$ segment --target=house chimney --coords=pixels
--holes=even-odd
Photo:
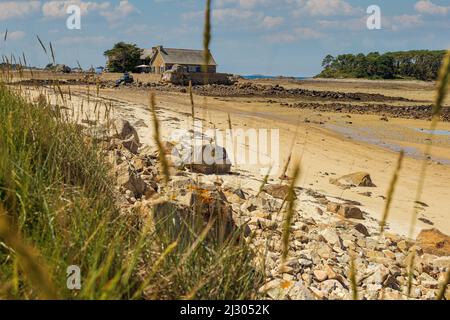
[[[152,47],[152,52],[155,52],[153,53],[163,51],[163,46],[161,45],[157,45],[159,46]]]

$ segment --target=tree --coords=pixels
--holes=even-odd
[[[105,58],[106,56],[108,60],[107,65],[110,71],[115,72],[119,72],[134,71],[135,67],[140,64],[140,59],[143,50],[139,48],[134,44],[129,44],[122,42],[120,42],[115,44],[113,48],[104,52]]]
[[[323,68],[329,68],[332,64],[335,59],[332,55],[328,54],[323,60],[322,65]]]

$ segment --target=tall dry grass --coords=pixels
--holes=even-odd
[[[192,299],[246,299],[255,298],[262,281],[262,272],[253,266],[254,254],[245,241],[241,229],[218,241],[214,241],[215,220],[211,220],[207,228],[195,228],[186,221],[181,221],[181,230],[172,222],[180,216],[176,208],[167,212],[164,220],[154,224],[147,220],[137,223],[135,218],[121,214],[116,202],[116,195],[110,166],[105,161],[103,151],[96,141],[87,137],[77,124],[84,115],[94,121],[100,120],[99,103],[91,98],[89,86],[87,100],[82,100],[79,110],[60,111],[71,108],[72,93],[69,87],[68,99],[63,87],[56,80],[49,90],[35,89],[41,93],[37,102],[26,101],[18,95],[27,93],[21,89],[14,93],[1,82],[0,89],[0,197],[2,205],[0,215],[0,298],[27,299],[41,298],[62,299]],[[165,183],[169,181],[170,175],[165,157],[154,95],[152,93],[149,104],[155,130],[153,137],[159,148]],[[81,291],[70,291],[66,285],[66,267],[74,264],[81,268],[82,286]],[[105,118],[108,124],[113,108],[112,101],[109,106],[105,104]],[[64,109],[49,103],[51,97],[63,103]],[[54,48],[50,43],[50,60],[56,63]],[[8,68],[2,78],[8,83],[12,78]],[[38,35],[39,44],[47,56],[49,52]],[[88,115],[88,109],[95,103],[93,119]],[[98,83],[95,96],[99,97]],[[198,221],[204,217],[197,215]]]

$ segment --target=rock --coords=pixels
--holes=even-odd
[[[246,197],[244,191],[241,189],[237,189],[233,191],[233,193],[243,200],[246,200]]]
[[[113,138],[117,138],[122,140],[126,140],[132,137],[133,137],[135,142],[139,144],[140,142],[138,134],[135,128],[131,125],[129,121],[122,119],[115,119],[112,124],[111,133],[112,133],[111,137]]]
[[[405,240],[401,240],[397,242],[397,245],[398,249],[405,253],[408,251],[408,245],[406,241]]]
[[[450,237],[444,234],[437,229],[433,228],[434,229],[422,230],[417,237],[417,241],[418,245],[422,248],[425,253],[433,254],[439,256],[450,256]]]
[[[363,219],[363,214],[361,210],[359,208],[352,205],[342,204],[337,203],[333,202],[329,202],[327,205],[327,211],[334,213],[336,213],[346,218],[351,219]]]
[[[431,265],[437,267],[437,268],[446,269],[446,268],[450,269],[450,256],[446,256],[438,257],[430,256],[430,258],[432,261],[430,263]]]
[[[396,258],[396,257],[395,253],[390,250],[386,249],[381,251],[383,252],[383,253],[385,257],[390,259],[395,260]]]
[[[338,213],[339,210],[341,206],[342,205],[334,202],[329,202],[327,205],[327,211],[333,213]]]
[[[236,223],[234,222],[231,209],[221,197],[220,192],[197,190],[189,192],[179,200],[164,200],[156,201],[152,206],[155,219],[155,225],[161,224],[160,228],[174,228],[173,236],[177,237],[180,232],[186,232],[184,233],[192,237],[192,232],[199,233],[203,231],[208,223],[214,222],[208,234],[209,238],[221,244],[232,236],[237,229]]]
[[[332,229],[328,228],[324,230],[319,234],[332,246],[339,245],[340,247],[341,241],[339,235]]]
[[[311,287],[309,288],[313,294],[317,297],[317,299],[321,300],[325,298],[325,296],[323,292],[318,289],[314,287]]]
[[[301,278],[305,283],[306,285],[310,286],[312,278],[310,274],[306,273],[302,273]]]
[[[176,177],[172,177],[170,182],[169,183],[169,188],[176,192],[178,191],[183,193],[191,189],[195,186],[195,183],[193,179],[189,177],[175,176]]]
[[[353,228],[365,236],[368,237],[370,236],[370,234],[368,230],[363,224],[359,223],[360,224],[356,224]]]
[[[252,215],[255,217],[265,219],[267,220],[271,218],[271,214],[269,213],[258,210],[254,211],[253,210]]]
[[[331,248],[327,245],[321,245],[316,251],[319,256],[324,259],[329,259],[331,256],[332,252]]]
[[[293,285],[289,291],[288,295],[291,300],[316,300],[311,292],[302,282],[298,281]]]
[[[364,172],[355,172],[357,173],[348,174],[336,179],[330,179],[330,183],[338,186],[346,188],[357,187],[377,187],[373,183],[369,174]]]
[[[386,279],[383,284],[385,288],[386,287],[391,288],[395,290],[399,290],[401,289],[400,285],[398,281],[394,275],[388,275]]]
[[[405,300],[407,297],[401,293],[402,292],[390,288],[386,288],[384,291],[380,292],[380,297],[378,298],[385,300]]]
[[[263,190],[267,193],[275,198],[282,199],[280,200],[284,200],[287,198],[289,191],[289,186],[285,185],[277,184],[273,184],[275,185],[266,185]],[[294,199],[296,199],[295,193],[294,195]]]
[[[118,185],[126,189],[131,191],[135,197],[141,197],[145,193],[146,189],[146,183],[142,179],[139,174],[131,169],[125,161],[123,163],[117,166],[115,170],[117,182]]]
[[[227,198],[229,203],[232,205],[236,206],[238,209],[235,211],[240,211],[240,206],[243,204],[244,200],[242,199],[234,193],[228,192],[230,191],[225,191],[225,194]]]
[[[314,270],[313,273],[316,279],[320,282],[322,282],[328,279],[328,275],[326,271],[320,270]]]
[[[132,162],[133,166],[136,171],[141,172],[146,168],[146,161],[140,158],[136,157],[132,160]]]
[[[123,140],[121,143],[123,146],[125,148],[131,152],[133,154],[137,154],[140,146],[139,142],[136,140],[134,136],[126,140]]]
[[[364,219],[362,211],[357,207],[349,205],[342,205],[339,210],[338,213],[340,215],[346,218],[351,219]]]
[[[366,270],[372,274],[368,277],[367,277],[365,282],[369,284],[376,284],[381,285],[385,281],[389,274],[389,270],[383,265],[377,265],[371,269]]]
[[[320,287],[322,291],[323,293],[324,291],[327,295],[329,294],[333,291],[337,289],[343,289],[343,288],[342,284],[339,281],[332,279],[328,280],[326,280],[321,283]]]
[[[257,209],[267,212],[278,212],[278,211],[281,206],[281,201],[277,199],[275,199],[269,195],[265,193],[261,193],[256,197],[250,197],[242,206],[242,211],[246,211],[247,210],[250,212],[254,211]]]
[[[273,289],[274,289],[280,286],[280,281],[279,279],[275,279],[266,283],[260,288],[258,289],[259,293],[265,293],[270,290]]]
[[[439,285],[439,282],[435,279],[426,273],[423,272],[418,278],[420,281],[422,286],[433,289],[438,289]]]
[[[325,265],[325,270],[327,274],[328,279],[337,279],[337,277],[338,277],[336,273],[331,266],[327,265]]]
[[[179,168],[187,168],[196,173],[200,173],[208,175],[213,174],[228,174],[231,169],[231,163],[229,159],[225,148],[209,143],[207,144],[191,146],[183,150],[176,150],[176,152],[172,152],[173,160],[174,164]]]
[[[303,258],[300,258],[298,261],[301,267],[302,266],[304,268],[308,268],[312,266],[313,264],[312,260]]]
[[[157,195],[157,190],[156,190],[152,187],[151,186],[147,186],[147,190],[145,192],[144,196],[146,200],[148,200],[154,196],[156,193]]]

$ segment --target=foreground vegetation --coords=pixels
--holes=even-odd
[[[165,223],[156,228],[144,217],[152,216],[146,212],[136,212],[136,216],[125,215],[118,208],[109,165],[105,163],[101,149],[91,139],[86,137],[78,126],[63,119],[58,109],[47,104],[43,96],[35,103],[29,103],[1,84],[0,94],[0,298],[24,299],[45,298],[108,299],[174,299],[179,298],[216,299],[242,299],[255,297],[255,292],[261,280],[260,274],[252,266],[253,255],[245,244],[234,240],[238,237],[220,244],[201,237],[193,229],[186,236],[186,230],[174,232],[170,224]],[[67,268],[72,265],[80,266],[82,290],[67,290]],[[176,212],[168,212],[167,219]]]
[[[377,52],[373,52],[366,55],[361,53],[356,55],[352,54],[343,54],[336,57],[328,55],[324,58],[322,65],[324,69],[318,76],[324,78],[357,78],[380,79],[415,79],[428,81],[437,79],[442,60],[445,54],[445,50],[434,51],[426,50],[414,50],[410,51],[390,52],[383,54]]]

